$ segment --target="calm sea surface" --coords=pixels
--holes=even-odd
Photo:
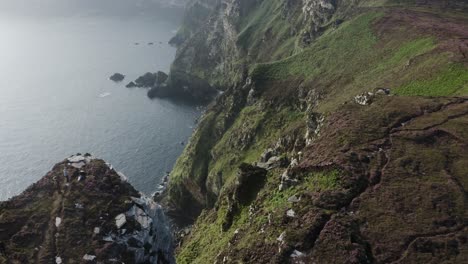
[[[56,163],[77,152],[88,152],[111,163],[126,175],[137,189],[148,194],[152,193],[166,171],[170,170],[183,148],[180,142],[187,140],[200,113],[192,107],[161,100],[149,100],[144,89],[128,89],[123,86],[146,71],[168,70],[176,50],[166,44],[178,26],[174,23],[142,18],[119,19],[115,18],[80,17],[44,19],[10,18],[0,17],[0,201],[19,193],[43,176]],[[107,79],[113,72],[121,72],[127,76],[123,83],[115,84]],[[156,45],[147,45],[152,41]]]

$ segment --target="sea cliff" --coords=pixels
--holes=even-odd
[[[164,200],[170,215],[181,227],[181,240],[176,251],[177,263],[442,263],[461,263],[467,261],[467,155],[468,81],[468,32],[467,1],[423,1],[309,0],[299,1],[195,0],[188,3],[185,21],[173,41],[178,50],[171,72],[202,79],[223,92],[211,103],[170,175],[169,187]]]
[[[103,161],[87,156],[74,156],[56,165],[50,173],[19,196],[0,204],[0,261],[17,263],[63,261],[121,261],[129,263],[183,263],[468,263],[468,15],[468,1],[398,0],[189,0],[183,24],[171,43],[179,48],[167,79],[151,95],[186,99],[209,104],[194,133],[171,173],[167,190],[158,198],[172,220],[177,234],[174,253],[168,224],[159,205],[137,192]],[[68,184],[63,171],[65,166],[72,179]]]

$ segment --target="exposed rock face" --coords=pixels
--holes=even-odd
[[[247,164],[242,164],[239,168],[237,176],[236,183],[232,189],[228,191],[227,198],[227,205],[228,209],[223,222],[222,226],[223,230],[227,231],[231,227],[233,220],[234,216],[238,214],[241,207],[247,205],[254,199],[258,192],[264,185],[266,181],[266,176],[267,170]]]
[[[338,11],[338,3],[346,8],[355,5],[355,1],[308,0],[298,1],[280,1],[274,2],[243,0],[229,0],[225,1],[211,0],[191,0],[187,6],[186,17],[181,31],[170,41],[179,48],[171,72],[176,71],[204,79],[211,85],[221,90],[225,90],[239,81],[239,77],[246,78],[247,65],[256,62],[267,62],[273,59],[272,55],[275,51],[269,43],[298,37],[302,38],[303,45],[308,45],[326,29],[325,25],[329,24],[332,18]],[[287,30],[278,33],[269,24],[268,18],[259,18],[266,20],[254,21],[253,25],[242,25],[246,16],[251,15],[256,9],[263,10],[272,10],[280,6],[280,13],[274,20],[285,24]],[[292,55],[290,51],[275,58],[280,58],[284,55]]]
[[[168,223],[160,206],[138,192],[102,160],[95,159],[89,155],[85,156],[77,155],[58,164],[44,177],[20,195],[0,204],[0,263],[80,263],[84,261],[108,263],[113,262],[138,263],[175,263],[172,253],[173,246]],[[64,175],[64,167],[69,177],[69,183]],[[78,182],[79,175],[84,175]]]

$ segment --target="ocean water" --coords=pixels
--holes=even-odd
[[[77,152],[88,152],[113,164],[116,169],[123,172],[137,189],[151,195],[166,172],[171,169],[184,147],[180,142],[186,142],[192,132],[195,120],[201,113],[194,107],[163,100],[151,100],[147,98],[145,89],[126,89],[125,84],[147,71],[168,70],[176,51],[166,43],[177,29],[178,23],[149,18],[78,17],[26,18],[0,17],[0,201],[18,194],[48,172],[54,164]],[[116,71],[127,75],[123,83],[113,83],[107,78]]]

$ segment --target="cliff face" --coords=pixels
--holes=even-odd
[[[78,155],[70,158],[58,164],[44,177],[20,195],[0,204],[0,263],[111,263],[115,262],[136,263],[175,263],[172,252],[173,248],[171,234],[167,222],[160,206],[139,193],[105,162],[91,157]],[[64,175],[64,167],[69,176],[70,182]]]
[[[353,1],[283,1],[215,0],[193,0],[187,6],[186,18],[173,43],[179,46],[178,52],[171,72],[183,72],[207,80],[213,86],[219,89],[224,90],[246,78],[248,65],[254,62],[263,62],[270,61],[294,54],[302,46],[311,42],[327,25],[340,6],[354,6]]]
[[[466,177],[468,135],[464,132],[467,128],[468,62],[468,32],[467,1],[313,1],[256,1],[227,0],[223,1],[192,1],[188,8],[189,16],[196,13],[192,24],[184,24],[177,37],[179,50],[172,70],[201,78],[224,91],[209,108],[171,174],[166,202],[172,209],[171,216],[182,225],[194,223],[193,228],[181,242],[176,255],[180,263],[384,263],[396,262],[409,263],[433,262],[462,263],[468,259],[466,219],[467,200]]]
[[[170,42],[179,48],[168,80],[164,86],[154,88],[151,95],[162,97],[180,97],[200,102],[208,102],[217,94],[216,90],[224,91],[230,87],[237,86],[247,78],[250,63],[267,62],[286,57],[298,52],[328,28],[333,26],[332,16],[335,23],[340,23],[342,17],[348,15],[344,11],[356,5],[354,1],[283,1],[279,0],[269,1],[258,1],[236,0],[223,1],[217,0],[192,0],[187,4],[184,22],[177,34]]]

